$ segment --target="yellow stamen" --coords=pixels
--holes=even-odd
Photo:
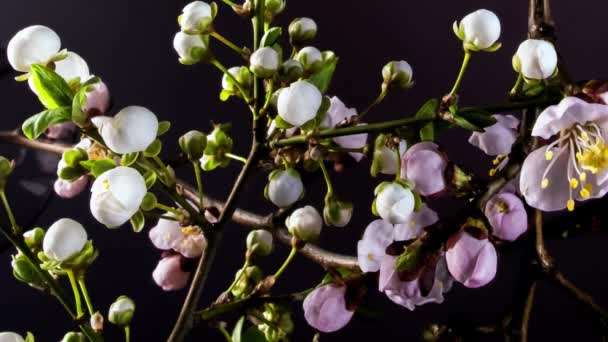
[[[548,161],[552,159],[553,157],[553,152],[549,150],[550,151],[546,151],[545,156],[546,160]]]
[[[491,168],[489,171],[489,176],[493,177],[496,173],[498,171],[494,168]]]
[[[586,148],[580,155],[577,155],[577,159],[582,169],[587,170],[593,173],[593,174],[597,174],[599,171],[608,167],[608,147],[604,146],[603,142],[599,142],[593,146]]]
[[[574,211],[575,204],[574,200],[571,199],[567,201],[567,207],[568,211]]]
[[[105,188],[105,190],[109,190],[110,188],[109,180],[107,179],[103,181],[103,184]]]
[[[587,133],[583,131],[582,131],[580,135],[581,139],[585,142],[589,142],[590,139]]]
[[[585,182],[586,180],[586,173],[582,172],[583,173],[580,173],[579,177],[580,181]]]
[[[590,197],[590,191],[585,188],[584,188],[580,190],[580,196],[584,199],[586,199]]]
[[[367,256],[368,260],[369,260],[373,261],[374,259],[374,257],[372,253],[368,253]]]
[[[410,220],[410,225],[409,223],[410,228],[414,228],[416,224],[416,222],[412,220],[411,222]]]
[[[576,189],[578,187],[579,183],[579,181],[575,178],[571,178],[569,184],[570,182],[570,185],[572,189]]]
[[[549,184],[549,180],[546,178],[544,178],[541,182],[541,188],[543,189],[547,188]]]

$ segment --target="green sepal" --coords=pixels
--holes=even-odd
[[[278,115],[274,118],[277,128],[282,129],[288,129],[293,127],[293,125],[292,125],[283,119]]]
[[[498,50],[502,47],[502,43],[500,42],[495,42],[494,44],[487,48],[480,50],[487,52],[494,52]]]
[[[35,340],[34,336],[31,332],[27,332],[26,339],[25,337],[24,342],[35,342]]]
[[[101,159],[95,160],[90,169],[92,175],[96,178],[98,177],[107,171],[112,169],[116,167],[116,163],[112,159],[108,158],[103,158],[105,159]]]
[[[143,175],[147,189],[151,189],[153,187],[157,180],[157,176],[156,172],[149,170]]]
[[[24,82],[28,80],[31,76],[31,72],[27,72],[27,73],[22,74],[18,76],[14,77],[14,80],[18,82]]]
[[[66,165],[70,166],[71,167],[76,167],[80,166],[80,162],[88,159],[88,155],[86,151],[83,149],[78,147],[67,151],[63,153],[62,158]]]
[[[37,139],[42,134],[46,131],[49,126],[65,122],[71,119],[71,107],[59,107],[52,109],[46,110],[30,117],[22,125],[22,130],[24,134],[28,139],[33,140]]]
[[[374,199],[371,206],[371,210],[373,215],[375,216],[379,216],[379,215],[376,208],[376,198],[374,198]]]
[[[453,26],[453,30],[455,34],[460,40],[464,41],[465,37],[464,32],[464,30],[463,26],[458,23],[458,21],[454,21]]]
[[[466,119],[458,115],[454,114],[454,118],[453,120],[455,125],[470,131],[481,131],[481,128],[470,122]]]
[[[240,318],[235,325],[232,332],[231,336],[232,342],[242,342],[243,328],[245,320],[245,316],[241,316]]]
[[[458,116],[463,118],[475,126],[483,128],[496,124],[496,119],[488,112],[480,108],[474,107],[466,107],[458,110]]]
[[[94,262],[98,256],[98,251],[93,246],[92,240],[88,240],[82,250],[66,260],[62,261],[53,260],[49,258],[41,250],[38,254],[38,258],[43,262],[39,265],[43,270],[47,270],[54,274],[59,275],[64,274],[66,269],[77,270],[84,270]]]
[[[220,93],[219,97],[222,102],[226,102],[230,97],[235,95],[234,93],[228,90],[222,90]]]
[[[423,205],[423,202],[421,197],[419,193],[415,191],[412,191],[412,193],[414,197],[415,202],[414,211],[417,212],[421,210]]]
[[[158,123],[157,137],[164,135],[166,133],[167,133],[171,126],[171,123],[168,121],[162,121]]]
[[[153,193],[149,192],[147,192],[143,199],[141,204],[140,207],[143,211],[149,211],[154,210],[158,202],[157,198]]]
[[[148,146],[144,152],[144,156],[150,158],[158,156],[162,149],[162,142],[158,139],[156,139]]]
[[[123,154],[123,155],[121,159],[121,165],[127,167],[128,167],[135,163],[137,160],[139,156],[139,152],[131,152],[133,153],[129,153]]]
[[[406,247],[404,252],[400,255],[398,257],[394,268],[398,271],[408,271],[412,270],[417,267],[421,256],[419,244],[418,246],[413,244]]]
[[[262,38],[260,42],[260,48],[265,47],[270,47],[274,45],[278,40],[280,37],[282,33],[282,29],[279,27],[273,27],[266,31]]]
[[[130,221],[133,231],[137,233],[141,232],[143,230],[145,223],[145,217],[142,211],[140,210],[139,210],[131,217]]]
[[[72,104],[72,99],[74,94],[64,79],[52,70],[39,64],[33,64],[31,67],[31,71],[33,79],[34,87],[38,95],[40,102],[48,109],[53,109],[61,107],[70,107]]]

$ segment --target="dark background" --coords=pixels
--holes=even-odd
[[[501,19],[503,48],[494,54],[476,53],[462,86],[463,104],[488,104],[502,102],[515,79],[510,58],[527,31],[527,1],[386,1],[364,2],[344,0],[290,1],[277,23],[287,24],[296,16],[310,16],[316,20],[321,31],[314,44],[322,50],[332,49],[341,59],[330,91],[349,105],[361,109],[371,102],[380,88],[380,69],[388,59],[406,59],[413,67],[416,86],[408,92],[391,97],[367,118],[372,121],[410,116],[427,98],[448,92],[460,66],[462,50],[451,29],[453,21],[480,7],[494,10]],[[94,74],[101,76],[111,89],[115,106],[112,113],[127,105],[146,105],[162,119],[174,122],[163,152],[167,156],[177,153],[176,137],[190,129],[210,130],[210,121],[232,122],[237,153],[247,153],[249,113],[236,99],[224,104],[218,100],[220,73],[209,65],[181,66],[171,45],[178,27],[176,19],[186,1],[148,1],[4,0],[0,6],[0,44],[6,45],[16,31],[31,24],[45,24],[60,34],[63,46],[84,56]],[[101,253],[87,277],[94,305],[105,314],[113,299],[124,293],[138,302],[132,333],[135,341],[162,341],[168,336],[186,291],[163,293],[152,281],[151,274],[161,254],[150,243],[146,232],[136,235],[128,227],[109,231],[94,221],[88,210],[88,192],[71,201],[52,199],[48,210],[35,223],[45,228],[64,215],[82,221]],[[385,312],[380,319],[356,317],[343,331],[322,337],[323,341],[364,340],[374,338],[418,341],[423,324],[430,321],[448,322],[455,319],[473,322],[490,322],[498,319],[511,308],[520,271],[520,251],[508,251],[500,254],[498,275],[490,285],[476,291],[456,285],[442,305],[429,304],[411,312],[393,304],[372,289],[372,301]],[[604,78],[608,77],[605,15],[608,3],[601,0],[554,1],[560,49],[573,76],[577,79]],[[60,306],[51,297],[31,289],[12,278],[9,252],[0,255],[0,331],[34,332],[38,341],[58,341],[66,331],[74,328]],[[598,340],[595,319],[587,309],[543,281],[538,289],[530,330],[532,340]],[[594,294],[600,303],[608,306],[607,236],[601,232],[548,244],[563,271],[585,289]],[[339,252],[356,254],[356,241],[371,218],[372,189],[380,180],[369,180],[367,160],[361,167],[334,178],[339,193],[354,200],[357,208],[352,223],[346,228],[325,228],[320,245]],[[246,230],[231,223],[201,303],[209,303],[229,282],[242,260]],[[25,84],[14,82],[12,73],[0,80],[0,129],[12,129],[41,107]],[[43,202],[43,198],[29,198],[19,185],[23,179],[36,179],[44,171],[34,165],[31,152],[7,191],[22,224]],[[466,133],[454,131],[440,140],[454,161],[465,163],[485,176],[490,161],[465,142]],[[276,288],[277,293],[301,290],[317,284],[322,271],[317,265],[298,257]],[[239,44],[250,44],[250,25],[219,2],[220,12],[215,24],[218,31]],[[203,175],[207,194],[224,199],[239,168],[233,163],[230,168]],[[242,206],[263,214],[272,210],[261,197],[266,175],[259,174],[256,181],[247,187]],[[310,341],[314,333],[303,320],[299,303],[293,313],[296,326],[294,341]],[[321,208],[324,185],[319,178],[308,187],[306,200]],[[191,334],[190,340],[222,341],[220,334],[201,326]],[[214,42],[216,54],[227,67],[241,62],[231,51]],[[265,269],[271,273],[288,250],[281,246]],[[107,341],[122,340],[116,329],[107,325]],[[15,158],[17,149],[0,144],[0,154]],[[442,216],[458,209],[448,203],[432,204],[443,207]],[[191,171],[184,168],[179,175],[189,179]],[[592,211],[600,212],[604,204],[598,203]]]

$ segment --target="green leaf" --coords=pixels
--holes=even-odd
[[[96,161],[97,160],[84,160],[86,161],[81,161],[79,164],[80,166],[89,171],[91,170]]]
[[[245,320],[245,316],[241,316],[241,317],[237,322],[234,327],[231,338],[232,338],[232,342],[240,342],[242,341],[243,327]]]
[[[96,160],[95,161],[92,165],[91,170],[91,172],[95,178],[99,177],[99,176],[107,171],[112,169],[116,167],[117,165],[112,159],[106,158],[102,159]]]
[[[141,232],[144,227],[145,223],[145,217],[142,211],[140,210],[139,210],[131,217],[130,222],[132,226],[133,231],[137,233]]]
[[[34,140],[44,133],[49,126],[65,122],[70,120],[71,114],[70,107],[61,107],[53,109],[46,110],[27,119],[22,126],[22,130],[25,136],[32,140]]]
[[[336,57],[325,62],[321,69],[316,73],[311,76],[307,81],[315,85],[320,90],[322,94],[326,93],[330,85],[339,59]]]
[[[279,27],[272,27],[265,33],[260,42],[260,47],[269,47],[275,44],[280,37],[282,33],[282,29]]]
[[[157,136],[161,136],[168,132],[171,126],[171,123],[168,121],[160,121],[158,127]]]
[[[158,139],[157,139],[153,142],[152,142],[144,152],[144,156],[149,158],[159,156],[157,155],[161,152],[162,146],[162,142]]]
[[[248,328],[243,337],[241,341],[242,342],[267,342],[267,341],[264,335],[261,331],[257,329],[258,328],[253,326],[249,328]]]
[[[230,97],[234,95],[231,91],[226,90],[222,90],[220,93],[219,97],[222,102],[226,102]]]
[[[55,108],[71,106],[74,94],[64,79],[52,70],[38,64],[32,64],[31,69],[34,86],[40,101],[47,109],[55,109]]]
[[[438,109],[439,104],[439,100],[437,98],[434,98],[427,100],[418,111],[415,116],[416,118],[425,119],[434,119],[436,116]]]
[[[139,156],[139,152],[135,152],[131,153],[128,153],[123,155],[121,159],[121,165],[127,167],[132,165],[136,161]]]
[[[420,133],[420,140],[423,141],[434,141],[435,139],[434,124],[434,122],[429,122],[423,126],[420,130],[419,135]]]
[[[151,189],[153,187],[157,180],[157,176],[156,172],[152,171],[148,171],[143,175],[147,189]]]
[[[466,119],[460,116],[455,114],[454,117],[454,123],[458,126],[467,130],[474,131],[480,131],[481,129],[477,126],[470,122]]]

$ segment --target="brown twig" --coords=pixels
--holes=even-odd
[[[529,322],[531,315],[533,305],[537,282],[535,281],[529,286],[528,294],[526,300],[522,317],[522,322],[521,326],[520,331],[521,342],[528,342],[528,332]]]

